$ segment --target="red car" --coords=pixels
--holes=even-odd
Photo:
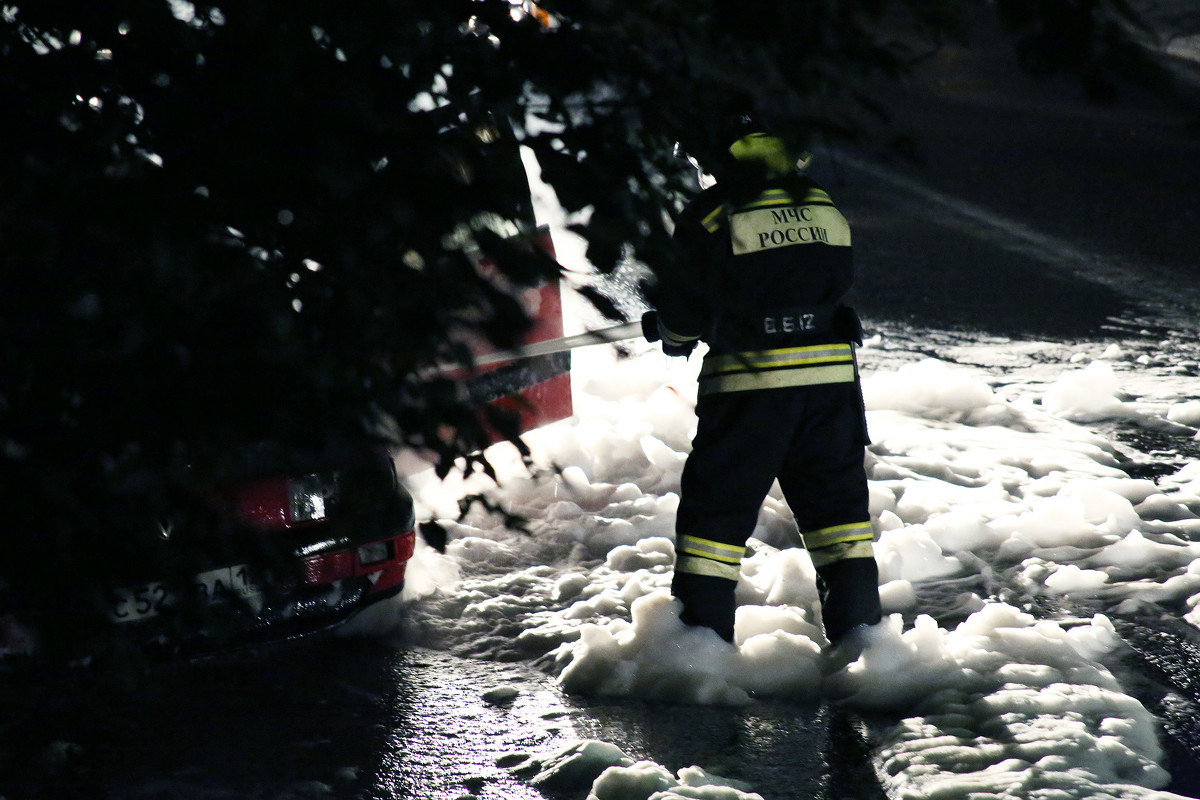
[[[171,575],[156,574],[114,584],[106,614],[119,630],[143,646],[176,657],[303,636],[338,625],[366,607],[401,592],[415,542],[413,499],[398,480],[394,462],[387,451],[298,452],[281,446],[259,445],[229,456],[205,491],[176,522],[159,521],[154,539],[161,552],[154,563],[171,565]],[[472,404],[500,409],[514,415],[522,432],[572,415],[569,352],[530,358],[507,358],[470,374],[461,370],[448,373],[461,380]],[[543,342],[563,336],[559,286],[547,284],[530,298],[535,324],[522,344]]]
[[[305,454],[262,444],[237,455],[226,479],[203,492],[186,515],[156,522],[159,557],[147,560],[168,574],[146,575],[143,581],[117,582],[109,596],[108,617],[121,634],[153,652],[180,657],[306,635],[337,625],[365,607],[400,592],[415,543],[413,500],[398,480],[391,457],[386,452]]]

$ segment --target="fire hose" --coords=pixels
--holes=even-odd
[[[643,332],[641,320],[636,320],[601,329],[534,343],[516,348],[484,354],[475,358],[475,366],[482,367],[524,358],[554,354],[575,349],[584,346],[612,343],[641,337]]]

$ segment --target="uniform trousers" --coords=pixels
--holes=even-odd
[[[684,623],[707,626],[732,641],[737,563],[756,524],[761,505],[777,478],[816,565],[826,637],[835,642],[856,625],[879,622],[878,568],[871,552],[870,519],[863,450],[868,442],[861,391],[857,382],[700,395],[697,407],[698,427],[684,470],[676,524],[678,560],[672,582],[672,594],[682,602]],[[718,561],[708,561],[707,550]]]

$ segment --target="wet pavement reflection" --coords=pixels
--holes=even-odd
[[[211,663],[160,670],[125,685],[76,678],[6,701],[9,722],[4,751],[12,756],[0,794],[8,798],[120,798],[124,800],[294,800],[300,798],[419,799],[584,797],[587,785],[560,792],[538,790],[512,771],[524,756],[546,754],[583,738],[616,743],[633,759],[653,759],[673,771],[693,765],[745,782],[770,798],[884,797],[872,767],[869,724],[855,715],[816,706],[773,703],[741,708],[677,706],[625,701],[586,700],[563,695],[548,676],[524,665],[466,659],[440,651],[392,646],[365,639],[329,639],[229,664]]]

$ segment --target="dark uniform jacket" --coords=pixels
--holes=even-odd
[[[700,376],[700,394],[848,382],[856,380],[852,342],[861,338],[856,317],[843,302],[854,278],[849,224],[823,189],[809,177],[799,173],[771,181],[761,193],[739,203],[728,198],[719,184],[705,191],[686,208],[675,235],[684,253],[684,273],[660,288],[655,298],[663,341],[674,345],[702,339],[710,346]]]

